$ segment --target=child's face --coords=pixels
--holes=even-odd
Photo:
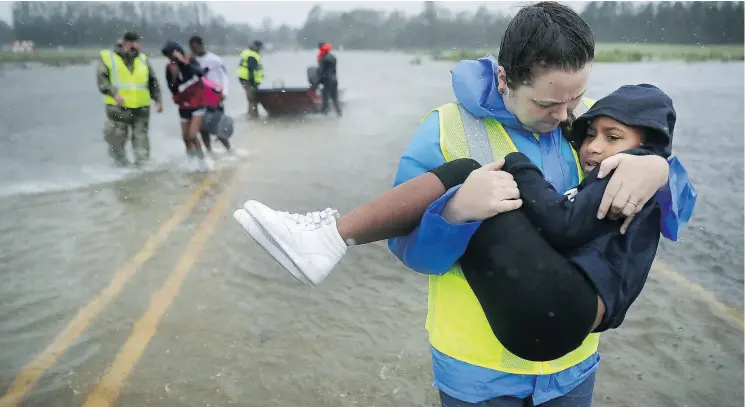
[[[639,128],[628,126],[608,117],[597,117],[588,127],[587,133],[579,152],[580,163],[585,174],[588,174],[605,159],[616,154],[629,149],[637,148],[642,145],[642,132]]]

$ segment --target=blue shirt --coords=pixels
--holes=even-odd
[[[431,347],[435,386],[452,397],[470,403],[476,403],[502,396],[525,398],[531,395],[536,405],[566,394],[580,384],[599,368],[599,356],[597,352],[584,361],[561,372],[547,375],[517,375],[471,365],[448,356]],[[443,207],[460,186],[456,186],[428,207],[419,226],[410,235],[389,240],[389,248],[406,266],[420,273],[442,275],[463,255],[470,239],[482,222],[470,222],[462,224],[450,224],[440,215]],[[547,180],[559,191],[564,192],[579,183],[575,159],[568,143],[560,137],[543,135],[537,139],[531,134],[521,129],[505,127],[518,150],[525,154],[545,175]],[[438,112],[433,112],[424,120],[401,158],[394,186],[420,175],[444,163],[445,159],[441,152]],[[656,194],[662,209],[663,235],[667,229],[666,237],[676,239],[678,231],[689,219],[694,199],[689,196],[694,191],[688,180],[685,170],[678,161],[672,162],[668,186]]]

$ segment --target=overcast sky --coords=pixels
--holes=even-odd
[[[225,16],[229,22],[246,22],[252,25],[259,25],[265,17],[270,17],[276,25],[284,23],[293,26],[300,26],[304,23],[308,13],[314,5],[319,4],[323,9],[337,11],[350,10],[356,8],[372,8],[387,11],[400,10],[409,15],[419,14],[423,8],[423,1],[370,1],[366,2],[356,1],[328,1],[324,2],[302,1],[280,1],[240,2],[210,1],[210,7]],[[529,2],[500,1],[482,2],[437,2],[442,6],[446,7],[455,12],[468,11],[475,11],[481,4],[493,11],[501,11],[512,15],[519,6]],[[0,1],[0,18],[10,22],[11,18],[11,1]],[[580,11],[589,1],[575,1],[573,2],[563,2]]]

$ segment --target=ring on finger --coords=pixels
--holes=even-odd
[[[623,216],[628,217],[637,212],[637,205],[632,202],[627,202],[627,203],[621,211],[620,214]]]

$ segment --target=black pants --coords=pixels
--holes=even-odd
[[[321,91],[322,95],[322,105],[321,110],[323,114],[327,114],[329,110],[329,100],[332,101],[336,112],[339,117],[342,114],[338,98],[338,81],[329,81],[328,83],[324,83]]]
[[[524,359],[535,361],[547,361],[557,359],[578,348],[591,331],[597,311],[597,293],[584,274],[545,241],[540,233],[521,210],[513,210],[484,220],[470,241],[465,253],[460,259],[460,264],[466,279],[477,298],[495,335],[507,350]],[[439,178],[446,190],[463,183],[471,172],[481,166],[475,160],[461,159],[449,162],[430,171]]]
[[[248,108],[249,116],[253,118],[258,118],[258,108],[257,93],[259,84],[255,83],[251,83],[250,81],[244,79],[240,79],[240,83],[246,92],[248,103]]]

